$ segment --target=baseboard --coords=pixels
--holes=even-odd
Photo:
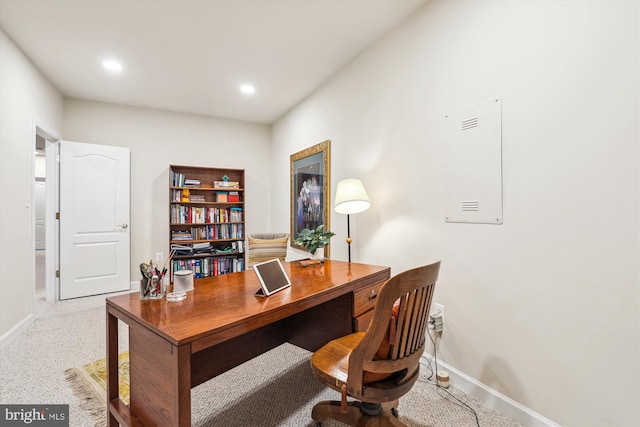
[[[32,312],[23,319],[8,331],[0,337],[0,349],[6,348],[14,338],[15,338],[34,323],[34,316]]]
[[[130,290],[133,291],[139,291],[140,281],[131,281],[130,284]]]
[[[558,424],[541,415],[482,383],[438,359],[438,367],[447,371],[452,385],[470,395],[480,400],[489,407],[498,411],[524,426],[533,427],[560,427]],[[426,363],[433,362],[433,356],[426,353],[421,358]]]

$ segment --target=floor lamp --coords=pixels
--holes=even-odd
[[[351,244],[352,240],[350,236],[350,214],[354,214],[362,212],[368,209],[371,204],[365,189],[362,183],[359,179],[346,179],[339,182],[337,186],[336,195],[334,203],[334,210],[338,213],[347,215],[347,237],[346,241],[348,244],[348,261],[351,262]]]

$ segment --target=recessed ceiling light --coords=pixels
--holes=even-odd
[[[249,94],[248,95],[255,93],[255,88],[253,85],[249,84],[242,84],[240,87],[240,91],[245,94]]]
[[[109,71],[110,71],[115,73],[120,72],[123,70],[123,65],[118,61],[114,59],[106,59],[102,61],[102,63],[103,67]]]

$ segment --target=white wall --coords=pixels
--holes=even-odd
[[[169,164],[245,169],[246,193],[246,232],[260,232],[269,230],[271,205],[269,182],[271,153],[269,127],[265,125],[199,116],[70,99],[66,99],[64,105],[63,138],[67,140],[97,144],[129,147],[131,151],[131,281],[139,280],[139,263],[155,258],[156,252],[163,252],[166,258],[169,251],[169,186],[168,169]]]
[[[329,138],[332,142],[332,193],[339,179],[361,177],[372,200],[372,209],[352,217],[353,260],[392,266],[393,273],[439,259],[443,262],[435,300],[446,306],[446,325],[441,349],[448,364],[557,423],[569,426],[640,425],[639,316],[639,136],[639,3],[635,1],[431,1],[391,35],[386,36],[273,126],[273,229],[289,229],[288,175],[290,154]],[[502,97],[504,225],[453,224],[444,222],[443,154],[445,113],[496,96]],[[332,244],[332,259],[346,259],[346,218],[333,213],[330,226],[338,234]]]
[[[34,139],[34,121],[52,131],[60,131],[62,116],[62,96],[34,66],[4,32],[0,30],[0,192],[2,198],[0,208],[0,338],[5,338],[31,316],[34,301],[32,210],[35,204],[30,200],[33,185]]]

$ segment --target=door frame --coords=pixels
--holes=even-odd
[[[31,207],[31,231],[30,241],[32,257],[31,276],[31,282],[32,302],[36,300],[35,254],[36,256],[35,237],[35,164],[36,135],[45,139],[46,164],[46,190],[45,225],[46,229],[45,238],[45,271],[46,301],[50,302],[58,300],[58,281],[55,274],[59,264],[59,234],[58,225],[55,215],[59,208],[58,186],[58,143],[61,138],[58,131],[49,127],[46,123],[35,116],[32,120],[31,151],[31,194],[29,202]]]

